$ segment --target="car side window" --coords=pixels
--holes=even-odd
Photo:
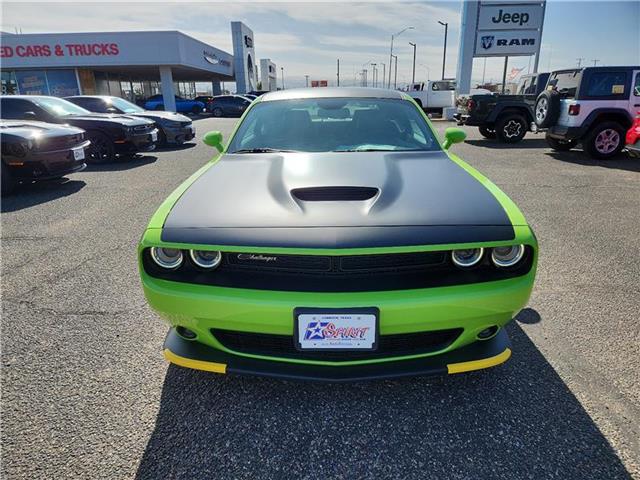
[[[2,112],[2,118],[9,119],[16,119],[23,120],[25,112],[34,111],[38,116],[38,109],[31,103],[21,99],[16,99],[4,98],[0,104]]]
[[[537,86],[537,82],[538,78],[536,77],[531,77],[531,82],[525,90],[525,94],[529,95],[537,93],[536,92]]]
[[[587,89],[586,96],[591,97],[601,97],[608,96],[623,95],[625,90],[625,86],[627,82],[627,77],[626,72],[594,72],[589,79]]]
[[[640,73],[639,71],[636,75],[635,79],[634,90],[634,96],[640,96]]]

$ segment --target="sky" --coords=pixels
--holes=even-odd
[[[257,58],[269,58],[284,69],[286,87],[304,86],[306,74],[311,79],[325,79],[332,83],[336,81],[336,59],[341,60],[341,85],[360,83],[358,74],[366,63],[388,64],[391,35],[409,26],[415,27],[396,38],[393,53],[398,55],[398,84],[411,82],[413,49],[408,42],[417,43],[416,81],[441,78],[444,29],[437,21],[449,23],[445,77],[455,77],[462,1],[427,2],[380,1],[371,3],[333,2],[245,2],[228,0],[224,2],[174,3],[118,1],[107,3],[89,2],[62,3],[56,2],[38,3],[6,1],[2,3],[0,27],[3,31],[14,32],[17,27],[24,33],[98,31],[178,30],[232,54],[230,21],[243,20],[253,31]],[[574,67],[580,57],[582,64],[592,64],[596,58],[599,65],[640,65],[640,1],[570,1],[548,0],[546,10],[539,70]],[[503,58],[491,58],[474,60],[473,81],[488,80],[501,81]],[[524,68],[524,72],[533,67],[533,60],[528,57],[511,57],[508,68]]]

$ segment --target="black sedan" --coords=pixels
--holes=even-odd
[[[48,96],[16,96],[0,96],[0,111],[3,119],[28,120],[71,125],[85,130],[88,138],[91,142],[88,153],[87,161],[93,163],[102,163],[114,160],[117,154],[122,157],[135,155],[137,152],[150,151],[155,148],[158,138],[158,131],[153,121],[133,116],[112,114],[99,114],[90,112],[64,99]]]
[[[216,117],[238,117],[242,115],[247,108],[252,102],[247,98],[240,95],[220,95],[213,98],[207,105],[207,111],[211,112]]]
[[[0,120],[1,156],[1,190],[3,196],[12,193],[21,182],[28,182],[57,179],[71,173],[79,171],[86,167],[85,160],[86,156],[85,151],[90,144],[85,135],[84,131],[78,128],[38,122]]]
[[[138,117],[142,117],[154,121],[159,129],[159,144],[165,144],[170,143],[181,144],[195,138],[195,128],[191,119],[181,114],[167,111],[152,111],[146,110],[122,98],[113,96],[84,95],[80,96],[66,97],[67,100],[92,112],[101,113],[114,113],[134,115]]]

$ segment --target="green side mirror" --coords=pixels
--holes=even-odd
[[[445,130],[445,140],[443,144],[443,148],[447,149],[453,144],[462,142],[466,139],[466,135],[465,131],[459,128],[450,127]]]
[[[203,138],[203,142],[207,145],[216,148],[219,152],[223,152],[223,137],[221,131],[210,131],[205,134]]]

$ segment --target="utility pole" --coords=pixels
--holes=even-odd
[[[285,68],[281,67],[281,73],[282,87],[283,91],[285,88],[284,73],[284,69]]]
[[[580,68],[581,66],[582,61],[586,59],[582,57],[576,59],[577,61],[577,67]]]
[[[442,80],[444,80],[445,76],[446,53],[447,42],[448,24],[449,23],[445,22],[438,21],[439,24],[445,27],[444,42],[443,59],[442,76]]]
[[[591,61],[595,62],[593,64],[594,67],[598,65],[596,64],[601,61],[598,59],[594,59]]]
[[[309,77],[309,75],[305,75],[305,79],[306,87],[310,86],[309,85],[309,81],[308,83]]]
[[[383,71],[382,88],[386,87],[385,86],[386,72],[386,64],[381,62],[381,63],[383,67]]]
[[[397,55],[392,55],[392,59],[396,60],[395,61],[395,65],[394,82],[394,89],[398,88],[397,87],[397,63],[398,59]],[[391,74],[391,69],[390,72]]]
[[[504,94],[505,93],[506,83],[506,78],[508,62],[508,56],[505,56],[504,68],[503,72],[502,87],[502,92],[500,93]]]
[[[484,57],[483,73],[482,78],[482,85],[485,85],[485,77],[486,67],[487,57]]]
[[[337,85],[339,88],[340,84],[340,61],[341,60],[337,59]]]
[[[372,69],[372,86],[375,87],[377,86],[377,74],[376,63],[371,63]]]
[[[412,78],[412,87],[415,82],[415,77],[416,57],[416,43],[409,42],[409,46],[410,44],[413,48],[413,59]]]

